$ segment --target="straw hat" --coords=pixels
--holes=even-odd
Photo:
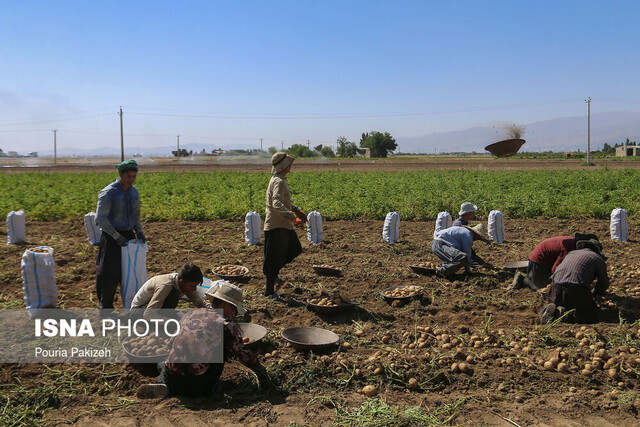
[[[294,157],[290,156],[283,152],[277,152],[271,157],[272,169],[272,173],[279,173],[286,169],[286,168],[292,164],[295,159]]]
[[[218,288],[214,290],[212,286],[205,294],[206,297],[216,298],[229,303],[235,306],[237,310],[237,314],[241,315],[245,314],[247,310],[242,306],[243,300],[243,293],[242,289],[237,286],[227,282],[222,282]]]
[[[464,202],[466,203],[462,203],[461,208],[459,213],[459,217],[467,213],[474,212],[478,210],[477,206],[469,202]]]
[[[464,227],[476,234],[481,239],[485,241],[489,241],[486,237],[486,232],[484,227],[483,224],[477,224],[477,225],[473,227],[467,226],[465,225]]]

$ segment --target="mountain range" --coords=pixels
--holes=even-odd
[[[506,129],[500,126],[490,127],[472,127],[464,130],[435,133],[415,136],[394,136],[398,145],[397,152],[415,153],[472,152],[485,153],[484,147],[494,142],[509,138]],[[520,151],[587,151],[587,116],[559,118],[525,124],[522,138],[527,141]],[[640,112],[613,112],[609,113],[591,114],[591,150],[599,150],[606,143],[612,145],[623,142],[628,138],[632,141],[640,140]],[[57,150],[58,156],[96,157],[107,156],[118,156],[119,152],[112,147],[84,148],[68,148],[62,147]],[[132,157],[136,152],[146,157],[169,156],[177,148],[173,145],[152,147],[125,146],[125,157]],[[190,143],[180,146],[189,151],[200,152],[204,149],[207,153],[219,148],[226,150],[256,148],[245,145],[223,144],[218,145]],[[43,150],[38,154],[42,157],[53,156],[52,150]]]

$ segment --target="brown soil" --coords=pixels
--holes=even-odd
[[[514,170],[603,169],[640,168],[640,162],[629,159],[592,159],[592,166],[588,167],[585,159],[525,159],[481,157],[435,156],[433,157],[391,157],[383,159],[325,159],[321,160],[297,159],[295,165],[295,171],[314,170],[362,171],[431,170],[457,169],[476,170]],[[178,160],[169,158],[139,159],[142,172],[165,171],[189,172],[232,171],[268,172],[270,167],[269,158],[255,159],[225,157],[204,159],[196,157]],[[22,159],[8,159],[0,160],[0,173],[47,172],[114,172],[119,159],[113,158],[80,159],[70,158],[60,159],[55,166],[51,159],[29,159],[28,164]]]
[[[432,222],[401,222],[401,241],[391,246],[381,240],[382,221],[325,222],[325,241],[313,247],[299,231],[305,252],[281,272],[286,282],[280,290],[287,303],[273,302],[259,296],[265,286],[261,268],[263,246],[245,246],[242,224],[222,221],[153,223],[144,224],[150,247],[147,264],[149,276],[175,271],[186,260],[199,264],[211,279],[211,268],[228,263],[248,266],[250,276],[243,286],[251,321],[267,327],[272,334],[265,352],[277,346],[282,356],[263,361],[270,369],[295,360],[291,370],[280,370],[275,379],[280,388],[266,394],[253,387],[246,369],[235,362],[226,365],[227,395],[210,398],[192,399],[136,400],[135,387],[154,380],[155,372],[128,365],[4,365],[0,370],[0,385],[21,385],[33,390],[55,381],[51,369],[73,374],[72,380],[85,384],[85,393],[60,393],[60,402],[44,414],[48,424],[137,425],[285,425],[290,424],[329,425],[337,413],[327,396],[347,409],[359,406],[366,398],[356,392],[364,383],[379,385],[379,397],[393,407],[414,406],[431,409],[463,400],[450,423],[469,425],[526,425],[637,425],[639,404],[637,378],[633,372],[615,381],[602,372],[589,377],[545,371],[539,365],[526,367],[526,357],[510,343],[525,338],[541,343],[541,330],[537,313],[543,302],[537,293],[523,290],[512,292],[503,291],[513,274],[498,268],[507,262],[524,260],[539,241],[550,236],[590,231],[601,237],[612,274],[612,294],[607,298],[616,306],[606,307],[606,321],[588,329],[606,342],[608,336],[637,332],[637,326],[619,325],[619,312],[631,323],[640,317],[640,301],[626,292],[638,281],[622,272],[635,271],[640,262],[639,245],[634,234],[630,243],[611,242],[606,221],[534,220],[505,219],[506,242],[502,244],[476,243],[478,253],[497,268],[480,270],[451,282],[436,277],[415,275],[407,265],[436,260],[430,252]],[[95,307],[94,264],[96,249],[87,242],[81,219],[69,222],[27,222],[28,246],[44,244],[54,247],[60,307]],[[326,357],[296,354],[278,335],[282,328],[301,325],[329,328],[354,346],[350,350],[340,349],[342,366],[335,360],[336,352]],[[434,337],[425,349],[402,349],[412,340],[401,337],[405,331],[415,332],[416,326],[430,326],[467,340],[472,333],[493,340],[482,348],[462,347],[445,355],[442,372],[433,378],[431,356],[444,350]],[[20,257],[26,246],[0,246],[0,302],[21,301]],[[365,368],[363,360],[377,350],[393,350],[393,359],[424,384],[413,391],[386,372],[375,376]],[[358,308],[335,315],[319,315],[306,308],[304,300],[325,290],[338,289],[358,303]],[[562,344],[575,350],[577,325],[555,325],[549,345],[534,345],[532,358],[545,357]],[[411,283],[427,288],[422,297],[405,304],[391,304],[378,295],[383,288]],[[459,354],[475,356],[470,374],[453,373],[449,368]],[[315,264],[328,264],[342,269],[340,277],[318,277],[310,267]],[[291,376],[311,372],[318,374],[316,387]],[[350,369],[358,366],[366,372],[348,382]],[[483,361],[479,355],[486,350],[492,356]],[[385,334],[390,336],[388,344],[382,341]],[[378,366],[390,367],[388,359]],[[9,396],[1,390],[3,402]]]

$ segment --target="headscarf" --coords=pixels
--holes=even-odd
[[[138,165],[136,161],[134,160],[128,160],[121,162],[117,167],[118,172],[120,173],[128,171],[138,171]]]

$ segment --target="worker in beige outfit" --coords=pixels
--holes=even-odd
[[[264,296],[279,300],[280,296],[275,291],[275,283],[282,280],[277,276],[282,267],[297,257],[303,250],[294,228],[294,224],[304,227],[306,216],[300,208],[292,204],[286,176],[290,171],[294,158],[282,152],[277,152],[272,157],[272,175],[266,193],[266,213],[264,225],[265,241],[264,251],[263,270],[266,277],[266,287]]]
[[[147,281],[138,291],[134,297],[131,307],[131,316],[137,318],[144,317],[146,320],[152,317],[153,310],[160,309],[175,309],[180,299],[184,294],[197,308],[210,307],[199,295],[197,291],[197,286],[203,282],[203,276],[200,268],[192,263],[186,263],[181,268],[179,272],[155,276]]]

